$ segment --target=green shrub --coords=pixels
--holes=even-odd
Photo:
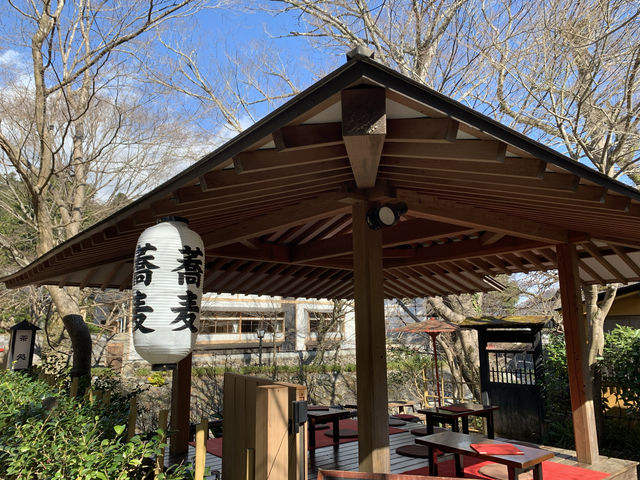
[[[602,357],[598,362],[598,368],[602,374],[603,380],[606,384],[618,387],[618,397],[623,403],[628,415],[640,416],[640,329],[623,326],[617,326],[615,329],[605,335],[605,344]]]
[[[125,399],[115,396],[111,405],[106,407],[100,403],[81,402],[70,398],[60,390],[19,372],[0,371],[0,389],[3,393],[0,397],[0,477],[7,480],[38,479],[98,479],[102,480],[119,479],[143,479],[153,467],[152,457],[161,450],[161,432],[156,432],[152,439],[142,441],[137,435],[130,441],[126,441],[125,426],[128,413],[125,404]],[[183,479],[187,473],[183,466],[165,474],[165,479]]]

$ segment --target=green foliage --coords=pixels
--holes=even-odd
[[[30,479],[143,479],[153,467],[152,457],[158,453],[163,446],[160,430],[146,441],[135,435],[131,441],[126,441],[125,426],[128,413],[124,397],[114,396],[111,406],[107,407],[99,403],[79,402],[66,396],[58,389],[18,372],[0,371],[0,389],[3,393],[0,397],[0,477],[7,480]],[[183,466],[165,474],[167,479],[180,479],[188,474]]]
[[[629,415],[640,415],[640,329],[622,326],[618,326],[605,336],[605,345],[602,356],[599,360],[597,366],[607,384],[618,387],[618,399],[622,401]]]
[[[599,438],[601,451],[606,455],[640,461],[636,445],[640,444],[640,422],[639,418],[640,386],[640,330],[619,326],[611,332],[605,335],[605,345],[602,358],[597,362],[597,369],[606,377],[606,383],[617,387],[627,409],[627,418],[613,418],[605,416]],[[562,334],[554,334],[545,349],[543,389],[545,404],[545,424],[546,428],[543,443],[570,449],[574,448],[573,430],[565,344]]]
[[[166,378],[166,373],[164,372],[157,371],[150,374],[147,378],[147,382],[151,385],[156,387],[160,387],[165,385],[167,381]]]
[[[543,443],[570,449],[574,449],[573,429],[566,357],[566,349],[563,334],[554,333],[545,349],[544,372],[542,386],[545,415],[545,429],[543,433]]]

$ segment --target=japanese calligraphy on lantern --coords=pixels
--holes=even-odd
[[[29,358],[32,340],[33,331],[25,330],[16,335],[14,344],[12,346],[11,368],[14,370],[20,370],[29,368]]]
[[[198,287],[200,286],[203,270],[202,270],[203,254],[200,248],[192,249],[192,247],[186,245],[178,251],[184,256],[180,259],[178,259],[179,266],[173,270],[178,272],[178,280],[180,285],[187,284],[193,284]]]
[[[151,262],[155,257],[147,252],[158,250],[157,248],[149,243],[144,244],[146,245],[138,245],[136,251],[134,265],[134,276],[133,283],[134,287],[137,283],[142,283],[147,286],[151,283],[153,270],[160,268]]]
[[[189,229],[184,219],[170,218],[145,230],[138,240],[134,256],[132,285],[133,293],[132,328],[135,348],[140,356],[154,365],[161,365],[175,364],[189,353],[193,347],[199,327],[200,304],[204,278],[204,247],[201,239],[195,232]]]

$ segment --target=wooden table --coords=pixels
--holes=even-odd
[[[487,436],[491,439],[495,437],[493,412],[499,408],[498,406],[476,404],[476,403],[460,403],[449,407],[456,407],[460,409],[459,411],[453,411],[442,408],[417,409],[419,413],[426,414],[427,434],[434,434],[434,427],[436,423],[444,423],[451,424],[453,432],[459,432],[459,424],[458,419],[462,419],[462,430],[464,434],[469,434],[469,427],[468,416],[476,416],[485,418],[487,427]]]
[[[339,443],[340,437],[339,420],[350,418],[357,415],[354,410],[337,409],[333,408],[328,408],[325,410],[307,410],[308,422],[308,438],[309,448],[315,448],[316,441],[315,440],[316,424],[333,423],[332,439],[335,444]]]
[[[476,443],[505,443],[485,438],[486,437],[479,435],[447,431],[415,439],[416,443],[429,447],[429,474],[434,476],[438,473],[436,450],[454,454],[456,477],[464,477],[462,460],[461,455],[467,455],[507,466],[509,480],[516,480],[519,474],[532,469],[534,480],[542,480],[542,462],[553,457],[553,453],[545,450],[518,444],[517,447],[525,454],[521,455],[509,455],[479,454],[469,444]]]

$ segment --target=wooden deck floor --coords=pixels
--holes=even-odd
[[[309,452],[308,463],[308,480],[316,480],[318,469],[334,469],[358,471],[358,442],[351,442],[335,446],[322,447],[313,452]],[[608,473],[612,475],[606,480],[637,480],[637,462],[606,457],[602,457],[598,463],[591,465],[580,464],[576,461],[575,452],[551,447],[541,446],[544,448],[554,452],[556,456],[552,461]],[[390,435],[390,447],[391,473],[400,473],[409,470],[427,466],[429,462],[425,459],[418,459],[397,455],[394,450],[401,445],[413,444],[416,437],[408,432]],[[222,470],[222,459],[207,453],[206,465],[210,468],[211,475],[207,479],[217,479],[215,472]],[[174,463],[185,460],[172,458],[167,455],[165,464]],[[195,450],[190,446],[187,461],[192,463]]]

